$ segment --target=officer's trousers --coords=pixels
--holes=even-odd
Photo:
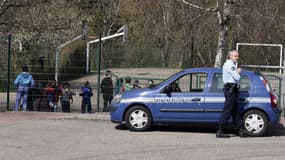
[[[238,92],[238,88],[236,84],[227,84],[225,85],[224,86],[224,92],[225,100],[224,107],[219,120],[219,124],[218,126],[220,130],[224,129],[224,128],[228,121],[231,117],[232,115],[234,125],[236,129],[241,129],[242,125],[241,114],[239,110],[238,111],[237,102]]]

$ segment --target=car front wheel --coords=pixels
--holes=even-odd
[[[250,136],[261,136],[265,134],[267,132],[268,128],[268,120],[266,116],[263,112],[256,110],[252,110],[247,112],[246,113],[244,116],[244,126],[247,131],[248,132]]]
[[[130,108],[129,108],[126,113],[125,116],[126,126],[132,131],[144,131],[149,130],[152,124],[152,118],[150,113],[149,110],[142,106],[134,106]]]

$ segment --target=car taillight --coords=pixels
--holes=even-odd
[[[270,87],[267,80],[262,77],[260,77],[260,78],[265,86],[268,92],[271,92]]]
[[[276,104],[278,103],[277,100],[278,102],[277,98],[273,93],[273,92],[270,87],[268,82],[265,78],[261,77],[260,78],[265,86],[267,90],[270,94],[271,107],[273,108],[277,108],[278,105]]]
[[[273,108],[277,108],[277,100],[276,96],[271,93],[270,92],[271,106]]]

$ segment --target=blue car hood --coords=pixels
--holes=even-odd
[[[134,97],[145,96],[151,94],[156,91],[156,90],[148,88],[143,88],[145,89],[134,89],[123,93],[122,96],[124,98],[129,98]]]

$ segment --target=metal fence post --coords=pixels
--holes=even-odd
[[[285,57],[283,57],[283,68],[282,66],[283,72],[281,82],[282,83],[281,87],[282,85],[281,92],[281,108],[282,106],[284,116],[285,118],[285,114],[284,111],[285,113],[284,99],[285,85],[285,81],[284,83],[285,77]],[[285,53],[285,48],[283,48],[283,52]]]
[[[7,75],[7,111],[9,111],[10,99],[10,71],[11,73],[10,69],[11,53],[11,37],[12,37],[10,33],[8,36],[8,61],[7,65],[8,63],[7,70],[8,68]]]
[[[101,89],[100,85],[100,81],[101,69],[101,57],[102,47],[102,43],[101,36],[102,36],[100,32],[99,37],[99,47],[98,62],[98,72],[97,87],[97,112],[99,112],[100,100],[100,87]]]

